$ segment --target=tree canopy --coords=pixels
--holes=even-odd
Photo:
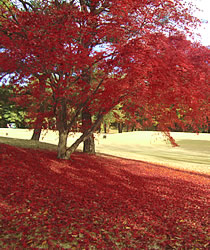
[[[1,48],[0,67],[2,73],[12,73],[11,84],[19,85],[33,82],[33,95],[42,100],[44,92],[51,109],[46,112],[48,118],[56,117],[56,127],[59,131],[58,158],[68,158],[81,142],[90,137],[100,124],[104,116],[118,104],[122,103],[125,110],[134,116],[136,111],[141,110],[149,122],[154,119],[158,123],[159,129],[168,132],[175,121],[184,126],[190,123],[195,129],[206,122],[209,93],[207,74],[209,67],[208,62],[209,50],[187,40],[185,34],[189,33],[190,27],[195,25],[199,21],[191,15],[190,6],[178,0],[114,0],[94,0],[90,1],[82,0],[63,1],[55,0],[46,0],[35,6],[32,1],[17,0],[12,6],[1,7],[1,19],[0,30],[2,38],[0,44]],[[82,117],[96,117],[86,125],[81,136],[70,148],[66,147],[68,133],[73,130],[75,126],[81,122]],[[180,119],[180,115],[185,117],[185,123]],[[37,103],[37,110],[40,110],[41,103]],[[50,91],[40,91],[46,88]],[[0,1],[6,4],[5,0]]]
[[[26,123],[26,111],[22,106],[18,106],[16,102],[14,100],[14,92],[12,87],[10,86],[1,86],[0,89],[0,127],[5,127],[10,123],[15,123],[17,127],[25,127]]]

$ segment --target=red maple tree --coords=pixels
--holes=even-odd
[[[190,15],[190,7],[177,0],[155,0],[151,1],[127,0],[109,0],[51,1],[45,0],[41,5],[33,6],[30,2],[18,0],[18,6],[13,6],[1,7],[1,52],[0,63],[1,71],[13,73],[12,84],[21,84],[27,82],[33,82],[33,94],[38,100],[43,93],[40,88],[48,89],[47,98],[51,110],[46,113],[47,118],[56,117],[56,128],[59,132],[58,158],[68,159],[80,143],[91,137],[101,122],[105,114],[114,108],[117,104],[122,103],[127,112],[135,116],[135,112],[141,109],[148,121],[156,120],[161,130],[168,132],[175,122],[186,126],[190,123],[196,129],[207,120],[207,109],[209,89],[207,83],[207,72],[209,68],[207,62],[208,50],[199,45],[187,41],[184,34],[189,31],[189,27],[195,25],[198,20]],[[82,135],[71,147],[67,148],[67,136],[80,121],[82,122]],[[39,110],[41,103],[37,103],[37,110]]]

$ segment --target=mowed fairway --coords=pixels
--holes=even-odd
[[[158,164],[179,169],[198,172],[208,174],[210,174],[210,134],[199,134],[199,135],[191,133],[171,133],[172,137],[176,140],[176,142],[179,146],[174,148],[167,139],[162,133],[144,131],[142,132],[137,132],[118,134],[108,135],[106,139],[102,140],[100,136],[97,148],[97,152],[109,154],[130,159],[134,159]]]
[[[149,162],[179,169],[202,173],[206,174],[210,174],[210,134],[204,133],[198,135],[194,133],[184,133],[172,132],[171,134],[179,145],[179,147],[172,147],[162,133],[146,131],[142,131],[138,132],[131,132],[119,134],[107,134],[105,139],[103,134],[99,135],[95,134],[96,152],[109,155]],[[20,129],[0,129],[0,136],[5,137],[1,139],[11,138],[30,139],[32,134],[32,130]],[[51,131],[43,131],[41,137],[40,141],[52,144],[57,146],[58,140],[58,133]],[[74,142],[79,135],[80,134],[70,134],[68,141],[68,145]],[[82,150],[82,143],[78,149]]]

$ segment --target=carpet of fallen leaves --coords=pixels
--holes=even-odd
[[[94,155],[75,153],[70,160],[57,160],[55,152],[18,148],[4,144],[0,144],[0,249],[7,249],[149,249],[209,249],[208,226],[208,192],[209,176],[189,173],[138,161]]]

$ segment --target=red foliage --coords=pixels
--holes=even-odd
[[[9,11],[5,12],[5,8],[1,7],[4,18],[1,22],[1,39],[0,62],[1,71],[13,73],[13,84],[19,84],[26,81],[31,82],[26,90],[30,90],[31,100],[37,104],[31,110],[31,115],[35,118],[39,115],[38,123],[43,122],[45,118],[56,119],[56,127],[61,134],[74,130],[77,125],[81,120],[81,112],[87,107],[94,121],[91,125],[90,131],[85,131],[87,138],[97,128],[106,113],[113,109],[117,104],[122,103],[127,111],[135,117],[138,110],[143,108],[142,112],[146,120],[147,126],[155,121],[158,125],[160,130],[165,131],[177,124],[184,127],[191,126],[196,131],[202,126],[207,128],[207,109],[209,90],[207,75],[209,68],[209,53],[207,49],[186,40],[185,34],[190,26],[194,26],[197,20],[190,15],[191,11],[190,7],[177,0],[131,1],[120,0],[110,1],[52,1],[45,0],[38,9],[24,10],[15,7]],[[28,102],[24,95],[22,100],[23,105],[28,106]],[[66,158],[65,152],[59,156]],[[131,108],[130,102],[135,103]],[[81,137],[81,141],[87,139]],[[69,150],[69,154],[73,151]]]
[[[137,161],[76,153],[72,155],[72,161],[58,160],[54,152],[19,148],[2,144],[0,144],[0,207],[1,211],[0,248],[28,248],[35,249],[39,247],[65,249],[63,248],[89,249],[92,245],[92,249],[152,249],[156,248],[165,249],[190,249],[194,248],[203,249],[208,249],[207,229],[208,221],[207,186],[209,182],[209,176],[175,170],[162,166]]]

